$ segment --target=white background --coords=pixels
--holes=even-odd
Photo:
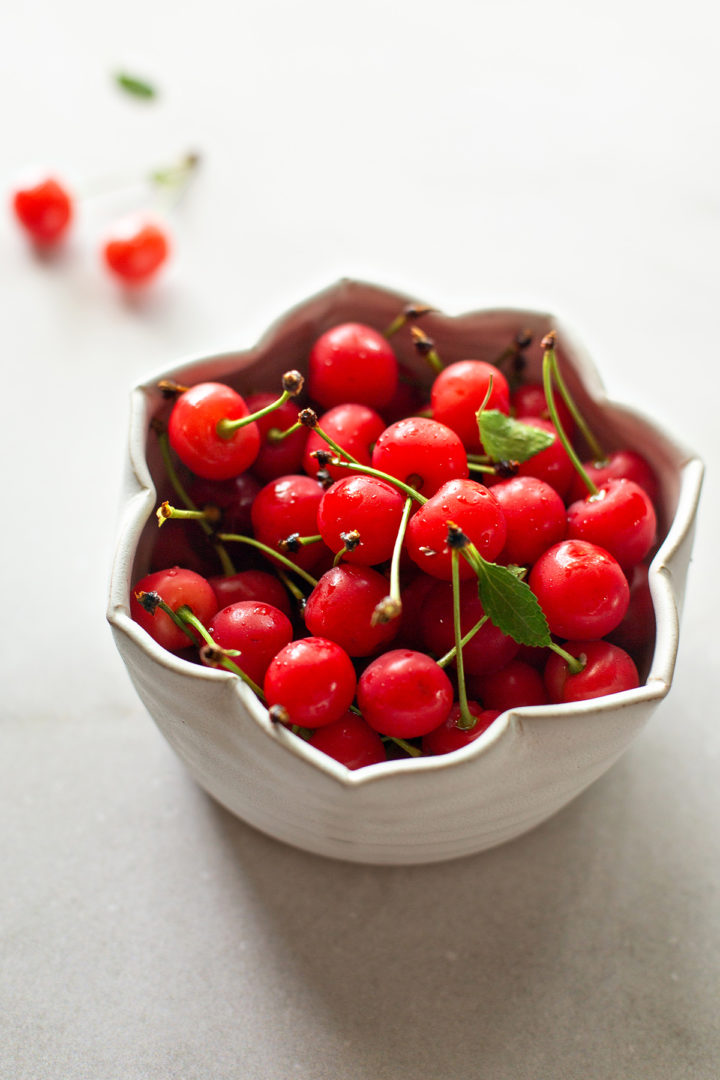
[[[143,187],[85,200],[71,242],[55,260],[35,259],[6,211],[0,215],[3,381],[0,397],[4,503],[0,777],[0,1075],[11,1080],[190,1080],[392,1080],[712,1079],[719,1059],[720,899],[718,884],[717,466],[719,180],[717,14],[711,3],[416,2],[122,3],[42,2],[4,12],[0,40],[0,178],[6,195],[27,166],[51,169],[82,191],[109,176],[136,177],[192,148],[203,154],[203,168],[172,220],[177,254],[163,281],[130,301],[107,279],[97,259],[99,236],[118,214],[144,204]],[[344,275],[391,285],[452,312],[499,303],[553,310],[572,324],[594,354],[611,396],[637,404],[702,455],[709,467],[687,597],[675,686],[650,726],[613,771],[547,825],[502,849],[440,867],[379,870],[324,861],[270,841],[215,807],[190,781],[135,698],[104,623],[106,582],[114,540],[130,386],[186,355],[248,345],[283,309]],[[110,77],[119,66],[152,78],[162,90],[158,102],[143,105],[118,93]]]

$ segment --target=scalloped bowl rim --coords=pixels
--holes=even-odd
[[[107,619],[115,628],[131,639],[154,664],[194,679],[233,683],[240,703],[269,738],[277,741],[293,754],[309,762],[339,784],[349,788],[382,782],[384,778],[425,774],[451,768],[461,761],[470,761],[484,754],[511,729],[541,723],[549,714],[569,720],[594,713],[600,715],[640,703],[656,703],[668,695],[677,655],[679,628],[678,602],[673,591],[671,565],[673,557],[693,527],[704,472],[701,460],[664,432],[663,439],[684,455],[677,508],[667,534],[650,565],[648,578],[657,624],[655,649],[647,682],[636,689],[576,703],[523,707],[505,711],[473,742],[451,754],[389,761],[351,771],[270,720],[266,709],[245,684],[230,673],[203,667],[182,659],[160,647],[130,616],[128,600],[132,562],[139,538],[156,506],[156,494],[144,453],[147,419],[145,388],[163,378],[177,378],[185,369],[237,360],[272,343],[282,325],[306,300],[271,324],[252,347],[186,357],[163,373],[155,373],[135,386],[132,396],[128,461],[138,489],[127,498],[112,568]],[[571,350],[586,389],[597,405],[620,406],[627,414],[654,428],[654,422],[638,410],[607,398],[595,364],[564,321],[547,314]],[[447,316],[450,320],[492,315],[545,316],[545,312],[516,307],[491,307]],[[397,297],[399,305],[410,301],[407,296],[373,285],[368,287]],[[323,295],[344,284],[344,280],[316,295]]]

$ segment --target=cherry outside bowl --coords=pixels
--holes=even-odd
[[[167,492],[156,442],[148,426],[163,404],[157,381],[167,377],[186,384],[206,380],[227,381],[241,391],[276,386],[284,370],[303,366],[314,338],[343,320],[365,322],[383,329],[411,298],[372,285],[344,280],[301,304],[280,319],[253,349],[190,360],[139,385],[132,395],[127,476],[119,539],[112,572],[108,616],[117,645],[142,702],[197,782],[221,804],[253,826],[282,841],[321,855],[377,864],[407,864],[440,861],[478,852],[520,835],[555,813],[606,771],[625,750],[669,691],[677,652],[679,620],[703,470],[697,458],[635,410],[608,401],[592,363],[569,331],[551,315],[517,309],[481,311],[454,317],[433,313],[422,321],[446,363],[470,357],[493,361],[519,330],[531,328],[536,343],[551,328],[558,329],[558,356],[571,391],[606,447],[631,446],[641,451],[658,473],[664,538],[648,573],[658,630],[639,689],[576,704],[521,708],[504,713],[477,741],[452,755],[386,762],[351,772],[267,718],[267,711],[237,677],[223,671],[204,668],[163,651],[128,615],[131,585],[146,573],[156,525],[154,510]],[[423,364],[402,334],[393,340],[401,360],[426,377]],[[529,359],[529,375],[539,375],[540,348]]]

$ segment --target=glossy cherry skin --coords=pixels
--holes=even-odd
[[[170,253],[170,243],[166,231],[154,222],[144,221],[121,222],[110,237],[105,241],[102,252],[105,263],[110,272],[126,285],[144,285],[156,275],[167,260]]]
[[[178,652],[188,648],[189,638],[165,612],[158,608],[153,615],[147,612],[134,597],[137,592],[156,592],[174,612],[186,604],[203,625],[207,626],[217,611],[217,602],[214,591],[206,579],[193,571],[177,567],[148,574],[134,585],[130,599],[130,615],[156,642],[169,651]]]
[[[514,708],[547,704],[549,700],[541,674],[531,665],[519,659],[515,658],[503,668],[485,676],[474,676],[469,679],[467,685],[468,693],[482,701],[486,708],[502,711]]]
[[[625,617],[619,625],[609,636],[609,640],[631,654],[635,658],[652,645],[655,633],[655,616],[648,578],[648,567],[643,564],[637,564],[628,575],[630,590],[630,601]]]
[[[477,718],[475,725],[470,729],[462,729],[457,726],[461,714],[459,703],[454,705],[444,723],[423,737],[422,744],[422,750],[424,755],[441,755],[453,752],[473,742],[489,728],[492,723],[500,714],[499,710],[484,709],[482,705],[474,701],[469,701],[468,705],[470,713]]]
[[[389,594],[389,583],[382,575],[369,567],[342,564],[329,570],[321,577],[317,586],[308,597],[304,613],[306,625],[312,634],[335,641],[352,657],[369,656],[388,644],[399,632],[400,618],[373,626],[371,621],[376,605]]]
[[[537,417],[523,417],[522,423],[539,429],[555,436],[551,445],[520,464],[517,475],[538,477],[554,488],[564,500],[577,473],[554,428],[551,422]]]
[[[391,558],[403,513],[405,498],[397,489],[373,476],[352,475],[337,481],[323,493],[317,516],[318,531],[329,548],[337,554],[345,545],[343,534],[356,529],[362,538],[357,546],[343,556],[343,562],[374,566]]]
[[[371,464],[372,448],[385,428],[385,421],[375,410],[366,405],[349,402],[341,404],[329,410],[318,418],[318,426],[361,465],[367,466]],[[303,468],[310,476],[315,476],[321,467],[327,470],[334,481],[353,474],[351,469],[331,465],[321,466],[312,454],[319,450],[334,452],[330,446],[315,431],[310,431],[305,447],[303,458]]]
[[[551,634],[573,640],[599,639],[612,631],[622,620],[629,604],[629,588],[627,580],[617,560],[602,548],[583,540],[565,540],[549,549],[537,560],[530,572],[528,583],[538,600],[546,616]]]
[[[234,603],[218,611],[213,618],[208,631],[221,648],[239,650],[240,655],[231,659],[256,683],[262,685],[268,666],[277,653],[292,641],[293,629],[289,619],[282,611],[269,604],[251,600]]]
[[[598,487],[610,479],[625,479],[632,480],[646,491],[654,505],[658,504],[659,486],[654,472],[644,457],[635,451],[627,449],[611,452],[606,462],[585,462],[584,467],[593,483]],[[585,497],[587,490],[582,478],[576,473],[569,495],[573,501]]]
[[[47,178],[30,187],[19,189],[13,195],[13,207],[17,220],[33,241],[38,245],[48,247],[58,243],[67,232],[73,217],[73,200],[65,188],[54,178]]]
[[[417,488],[424,496],[430,497],[447,481],[456,478],[467,478],[468,473],[466,452],[458,435],[445,425],[429,418],[407,418],[390,426],[379,436],[372,454],[373,467]]]
[[[301,467],[308,435],[307,429],[301,428],[277,442],[273,442],[268,439],[268,433],[274,429],[285,431],[297,422],[299,410],[294,401],[287,401],[271,412],[255,421],[260,435],[260,448],[252,467],[254,474],[266,482],[279,476],[299,472]],[[247,408],[251,414],[261,410],[277,400],[278,394],[259,392],[249,395],[246,399]]]
[[[311,477],[298,474],[278,477],[263,487],[252,506],[251,516],[255,538],[266,545],[280,552],[305,570],[312,570],[324,556],[325,546],[320,542],[301,547],[297,552],[285,551],[279,543],[295,533],[304,536],[317,535],[317,512],[323,492],[321,485]]]
[[[254,422],[238,429],[227,438],[218,435],[217,426],[222,419],[237,420],[249,415],[249,411],[243,398],[227,385],[213,382],[197,384],[178,396],[173,406],[168,423],[168,435],[171,445],[182,462],[197,475],[207,479],[226,480],[246,471],[254,462],[260,446],[260,434]]]
[[[507,536],[504,514],[493,493],[481,484],[469,479],[455,479],[447,482],[413,515],[408,524],[405,543],[409,555],[421,570],[431,576],[447,581],[451,580],[452,568],[451,551],[447,544],[448,522],[456,524],[476,547],[485,560],[493,561],[503,548]],[[464,558],[459,557],[458,567],[461,580],[475,577],[475,572]]]
[[[509,414],[509,385],[503,373],[493,365],[483,361],[468,359],[451,364],[438,374],[433,384],[431,394],[431,408],[434,419],[455,431],[468,451],[479,454],[482,450],[476,413],[485,401],[492,378],[492,389],[485,408]]]
[[[570,674],[567,662],[554,652],[548,661],[545,671],[545,682],[551,702],[557,703],[581,701],[636,688],[639,684],[638,672],[632,659],[624,650],[606,641],[569,641],[562,647],[574,657],[586,656],[586,667],[577,674]]]
[[[570,505],[567,512],[567,538],[587,540],[604,548],[613,555],[625,570],[640,562],[650,550],[655,540],[657,522],[652,502],[644,489],[632,481],[625,479],[610,479],[601,485],[596,494],[590,495]]]
[[[529,566],[549,547],[565,538],[567,527],[567,518],[564,504],[560,496],[549,484],[535,477],[519,476],[493,485],[492,492],[502,510],[506,526],[506,539],[498,558],[502,563]]]
[[[379,763],[388,760],[382,738],[360,716],[348,710],[345,715],[331,724],[321,728],[308,740],[310,745],[321,751],[352,770]]]
[[[513,390],[510,396],[511,413],[523,423],[526,417],[538,417],[550,422],[550,417],[544,388],[542,383],[525,383]],[[575,423],[567,406],[559,394],[555,394],[555,404],[563,431],[570,437],[574,433]]]
[[[214,576],[208,579],[216,595],[219,609],[245,601],[255,601],[271,605],[290,617],[291,608],[287,592],[280,580],[273,575],[264,571],[255,569],[247,569],[230,576]]]
[[[378,409],[390,402],[397,388],[397,363],[393,349],[382,335],[370,327],[357,323],[345,323],[329,330],[316,340],[310,354],[308,372],[308,387],[311,398],[326,409],[347,402],[356,402]]]
[[[289,643],[272,660],[265,675],[264,690],[268,705],[282,705],[288,712],[291,723],[313,729],[323,727],[341,718],[352,703],[357,681],[352,661],[342,648],[334,642],[315,637],[305,637]]]
[[[444,722],[453,704],[453,687],[446,673],[427,655],[407,649],[387,651],[371,662],[362,674],[358,683],[358,702],[362,715],[374,730],[390,736],[407,739],[425,735]]]
[[[519,644],[487,620],[463,649],[465,675],[485,674],[503,667],[515,657],[519,649]],[[439,581],[426,597],[422,613],[425,647],[439,658],[455,646],[452,586]],[[465,634],[484,616],[484,610],[478,594],[475,578],[460,583],[461,633]]]

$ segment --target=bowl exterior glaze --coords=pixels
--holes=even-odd
[[[572,393],[606,446],[629,445],[643,452],[660,476],[665,538],[653,560],[649,576],[657,624],[656,642],[645,684],[636,690],[577,704],[518,709],[504,714],[476,742],[450,756],[388,762],[352,773],[269,720],[265,709],[238,679],[225,672],[203,668],[165,652],[129,617],[129,589],[147,570],[159,489],[152,477],[162,475],[154,439],[148,438],[149,424],[163,403],[156,385],[160,377],[188,383],[225,379],[242,391],[275,384],[285,369],[302,366],[314,337],[340,321],[359,321],[383,328],[411,298],[361,282],[342,281],[287,313],[251,351],[191,360],[142,384],[133,393],[125,496],[119,539],[112,572],[108,613],[115,640],[139,696],[196,781],[227,809],[271,836],[305,850],[332,857],[377,864],[411,864],[445,860],[474,853],[519,836],[559,810],[607,770],[633,740],[670,688],[677,650],[679,621],[703,471],[700,461],[636,412],[606,400],[597,372],[571,333],[549,314],[516,310],[483,311],[455,317],[433,313],[422,322],[446,363],[470,357],[493,361],[519,329],[531,328],[536,340],[553,327],[559,332],[559,358]],[[411,346],[398,345],[399,358],[422,375],[425,371]]]

